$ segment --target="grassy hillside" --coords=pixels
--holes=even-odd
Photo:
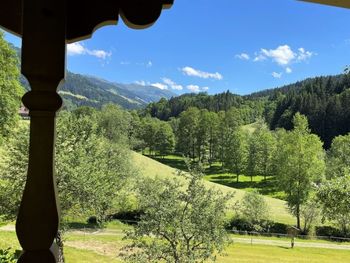
[[[157,176],[161,178],[167,177],[174,176],[176,171],[175,169],[160,163],[152,159],[137,153],[133,153],[134,162],[140,171],[142,175],[154,178]],[[294,224],[295,221],[291,214],[287,210],[285,201],[273,198],[268,197],[264,197],[270,207],[271,212],[270,216],[271,220],[282,223],[290,224]],[[231,188],[226,186],[216,184],[211,182],[205,181],[205,184],[209,187],[214,187],[220,190],[225,193],[234,192],[235,196],[233,203],[242,199],[245,191]]]

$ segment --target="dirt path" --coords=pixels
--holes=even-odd
[[[290,247],[291,243],[288,241],[270,240],[266,239],[262,239],[238,238],[233,238],[233,242],[240,243],[258,245],[266,245],[277,246]],[[335,249],[346,250],[350,250],[350,245],[334,244],[327,243],[307,242],[299,242],[296,239],[295,243],[295,247],[316,248]]]
[[[257,245],[264,245],[275,246],[290,247],[291,243],[288,241],[277,240],[244,238],[234,237],[233,240],[234,243],[239,243]],[[329,249],[350,250],[350,245],[344,245],[336,243],[331,243],[309,242],[299,242],[296,239],[295,243],[295,247],[314,248]],[[70,232],[77,234],[90,235],[111,235],[120,236],[124,235],[123,230],[98,230],[94,232],[87,232],[79,230],[75,230]],[[5,225],[7,226],[0,227],[0,231],[15,231],[15,225]]]
[[[1,227],[0,226],[0,231],[5,231],[14,232],[15,230],[15,225],[6,225]]]

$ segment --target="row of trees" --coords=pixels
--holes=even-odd
[[[167,122],[161,121],[155,118],[143,118],[140,124],[139,140],[144,142],[143,147],[147,147],[154,153],[158,153],[162,155],[176,152],[189,157],[195,160],[212,165],[214,162],[218,161],[222,163],[224,167],[233,173],[237,174],[237,182],[240,174],[246,174],[252,177],[255,175],[262,175],[266,176],[271,175],[272,163],[272,159],[276,146],[276,138],[268,128],[266,124],[261,120],[256,123],[252,129],[241,127],[245,122],[240,109],[232,108],[226,112],[222,111],[218,113],[209,111],[205,109],[200,110],[192,107],[185,111],[177,118],[173,118]]]

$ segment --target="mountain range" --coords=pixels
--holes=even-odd
[[[71,109],[82,106],[88,106],[96,108],[100,108],[104,105],[109,103],[116,104],[126,109],[138,109],[146,107],[149,103],[156,102],[163,98],[168,99],[178,96],[177,94],[169,90],[163,90],[151,85],[128,84],[124,84],[112,82],[93,76],[72,73],[68,71],[66,75],[66,81],[58,90],[64,101],[64,108]],[[22,75],[20,79],[22,86],[27,90],[31,89],[28,82]],[[19,58],[21,55],[21,49],[10,44],[10,45],[16,52]]]
[[[65,108],[72,109],[82,106],[89,106],[99,108],[106,104],[111,103],[119,105],[126,109],[138,109],[143,108],[150,103],[159,101],[162,98],[169,99],[178,95],[168,90],[162,90],[156,87],[149,85],[144,86],[136,84],[121,84],[112,82],[92,76],[77,74],[71,72],[67,72],[66,81],[58,90],[59,94],[63,97]],[[20,81],[27,91],[30,86],[23,76]]]

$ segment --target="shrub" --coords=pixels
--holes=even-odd
[[[270,221],[270,227],[268,232],[271,233],[276,233],[287,234],[287,228],[288,226],[286,224],[274,222]]]
[[[247,219],[251,224],[256,225],[260,225],[259,222],[265,221],[268,219],[269,209],[268,205],[263,197],[255,190],[251,192],[246,192],[242,200],[241,205],[241,209],[240,209],[243,217]]]
[[[141,210],[133,210],[129,211],[121,211],[117,213],[110,216],[109,218],[115,220],[119,220],[124,223],[128,224],[133,225],[140,221],[140,217],[145,213]]]
[[[316,235],[319,236],[326,236],[341,237],[345,237],[341,231],[333,227],[329,226],[318,226],[314,229],[316,230]]]
[[[287,234],[287,225],[281,223],[277,223],[269,220],[264,220],[253,222],[252,222],[248,219],[241,217],[234,217],[226,227],[227,230],[232,231],[230,230],[246,231],[250,232],[257,231],[263,233],[272,233]]]
[[[91,225],[98,225],[99,223],[99,222],[96,216],[91,216],[87,219],[87,223]]]
[[[8,249],[0,249],[0,263],[16,263],[16,253],[10,248],[6,248]]]

